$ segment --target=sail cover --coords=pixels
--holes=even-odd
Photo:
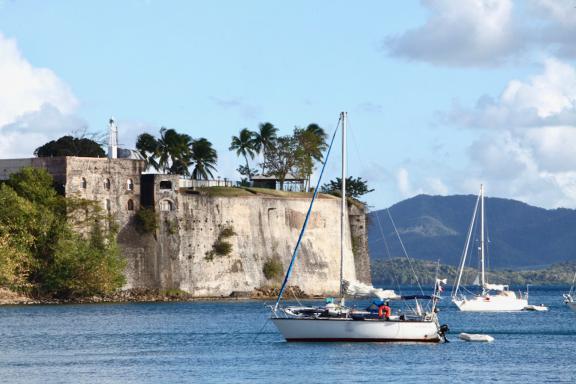
[[[507,289],[508,287],[507,285],[497,284],[493,284],[485,283],[484,286],[484,288],[488,290],[503,291]]]
[[[381,300],[394,299],[399,299],[402,298],[393,291],[395,290],[385,290],[380,288],[376,288],[371,285],[366,284],[356,281],[345,281],[344,284],[346,294],[353,296],[367,296],[376,297]]]

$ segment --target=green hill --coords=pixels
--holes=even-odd
[[[576,209],[557,209],[549,210],[532,206],[515,200],[496,198],[485,198],[488,267],[495,269],[529,269],[542,268],[563,262],[576,261]],[[441,264],[458,265],[476,200],[475,195],[436,196],[420,195],[394,204],[389,209],[408,254],[413,258],[434,261],[440,260]],[[370,255],[373,261],[403,256],[402,248],[386,210],[370,212],[368,230]],[[470,266],[478,266],[475,259]],[[476,235],[475,244],[479,244]]]

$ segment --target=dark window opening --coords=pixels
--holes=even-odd
[[[171,190],[172,188],[172,182],[170,181],[160,181],[160,183],[159,185],[161,190]]]

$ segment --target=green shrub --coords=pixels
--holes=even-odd
[[[157,223],[157,218],[156,213],[153,208],[142,208],[135,214],[134,218],[135,228],[138,233],[143,234],[153,233],[157,228],[158,224]]]
[[[213,244],[212,250],[207,252],[206,251],[205,260],[210,261],[214,260],[214,256],[225,256],[229,255],[232,251],[232,245],[230,242],[223,240],[236,235],[232,226],[226,226],[221,229],[217,239]]]
[[[267,280],[277,279],[281,277],[283,273],[283,267],[281,263],[278,259],[269,259],[264,263],[263,268],[263,270],[262,270]]]
[[[229,255],[231,253],[232,249],[232,244],[228,242],[222,240],[218,240],[213,244],[213,249],[216,255],[223,256]]]

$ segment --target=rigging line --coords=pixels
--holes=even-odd
[[[276,311],[285,289],[288,281],[301,244],[304,233],[307,226],[314,202],[318,193],[323,174],[337,133],[341,122],[341,117],[339,117],[338,122],[335,129],[329,146],[326,153],[323,164],[309,207],[292,256],[287,272],[282,285],[276,302],[274,306],[273,310]]]
[[[415,278],[422,295],[424,295],[424,292],[418,278],[418,276],[415,271],[410,257],[409,256],[406,250],[403,242],[398,231],[394,221],[391,215],[390,210],[391,209],[387,208],[388,215],[393,226],[400,243],[403,250],[404,254],[408,261],[413,274]]]
[[[377,218],[378,228],[381,236],[384,243],[387,256],[387,259],[391,260],[391,253],[381,224],[379,216],[377,212],[375,212],[376,220]],[[399,293],[401,296],[401,290],[399,282],[396,278],[395,274],[391,274],[395,284],[396,284]]]

